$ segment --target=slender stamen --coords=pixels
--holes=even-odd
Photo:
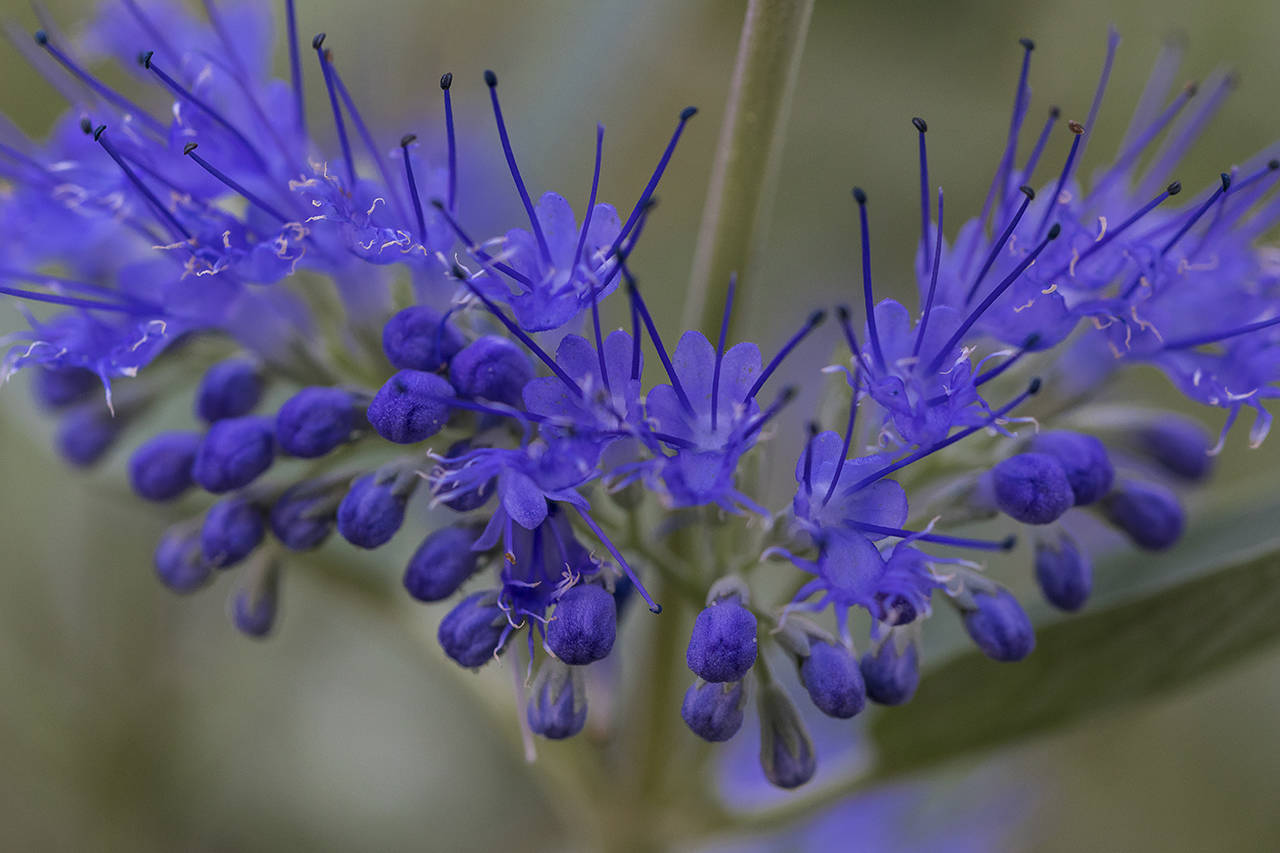
[[[808,435],[806,440],[802,479],[804,491],[806,495],[811,496],[813,491],[811,475],[812,471],[812,466],[813,444],[819,432],[817,424],[813,422],[808,422],[807,427]]]
[[[605,354],[599,314],[598,297],[598,291],[592,287],[591,294],[591,304],[593,328],[602,383],[607,394],[612,395]]]
[[[696,107],[687,107],[681,112],[677,126],[649,181],[619,234],[606,255],[611,255],[617,252],[619,248],[648,206],[651,199],[675,150],[676,146],[686,124],[697,112]]]
[[[444,202],[438,199],[431,202],[432,206],[438,210],[455,233],[467,246],[467,250],[482,264],[487,264],[516,281],[529,291],[533,291],[533,283],[528,277],[508,265],[493,258],[476,242],[472,239],[445,207]]]
[[[744,403],[754,398],[759,391],[793,349],[811,332],[826,319],[826,311],[820,309],[810,314],[805,323],[787,342],[764,369],[744,398]]]
[[[1173,340],[1165,343],[1163,348],[1167,350],[1187,349],[1218,342],[1275,326],[1280,324],[1280,316],[1244,325],[1228,331],[1210,333]]]
[[[630,310],[632,326],[632,336],[633,342],[631,368],[631,381],[638,381],[641,373],[641,335],[639,314],[635,300],[630,300]]]
[[[1189,216],[1174,235],[1164,245],[1158,254],[1161,258],[1183,237],[1231,186],[1231,176],[1227,173],[1221,173],[1219,185],[1206,201]],[[1143,281],[1143,277],[1140,272],[1123,292],[1122,298],[1127,299],[1136,291]]]
[[[1182,186],[1180,182],[1174,181],[1167,186],[1164,191],[1133,214],[1117,227],[1108,230],[1106,235],[1083,251],[1074,262],[1077,267],[1094,254],[1099,251],[1154,209],[1170,197],[1181,193]],[[1056,278],[1069,270],[1072,264],[1067,264],[1057,271],[1050,279]]]
[[[762,428],[766,423],[772,419],[788,404],[793,400],[798,392],[795,386],[787,386],[780,393],[777,399],[770,405],[768,409],[747,425],[742,434],[744,441]]]
[[[206,102],[184,87],[180,83],[165,72],[154,61],[154,51],[148,51],[139,55],[138,60],[142,67],[153,72],[163,84],[167,88],[180,98],[190,103],[206,114],[230,133],[261,166],[264,162],[254,146],[232,123]]]
[[[142,309],[157,311],[155,306],[126,292],[79,280],[4,267],[0,267],[0,277],[20,281],[25,281],[48,287],[56,291],[66,289],[133,303]]]
[[[870,367],[867,363],[862,352],[852,325],[851,314],[847,306],[841,305],[837,307],[837,314],[844,336],[853,356],[863,370],[870,372]]]
[[[977,388],[995,379],[1014,366],[1037,345],[1040,339],[1040,334],[1034,333],[1025,340],[1021,349],[995,367],[981,373],[973,380],[973,387]],[[930,398],[926,402],[927,406],[943,405],[950,397],[947,392]]]
[[[857,418],[858,402],[858,388],[860,375],[855,375],[855,379],[852,389],[852,395],[841,452],[836,463],[836,468],[822,501],[823,507],[827,504],[832,496],[843,472],[844,464],[848,457]]]
[[[450,212],[456,211],[457,168],[456,143],[450,88],[453,78],[452,73],[444,73],[439,81],[443,93],[447,142],[448,180],[447,202]]]
[[[888,475],[947,447],[974,433],[991,426],[1031,396],[1040,390],[1041,380],[1037,378],[1032,380],[1028,389],[995,411],[983,422],[960,431],[951,436],[879,469],[846,488],[843,493],[853,493]]]
[[[408,187],[418,229],[419,241],[424,244],[426,243],[426,229],[424,213],[411,162],[409,146],[416,141],[416,135],[408,134],[403,136],[400,142]]]
[[[51,42],[46,32],[39,29],[34,35],[35,42],[42,47],[71,74],[82,82],[98,95],[124,112],[134,116],[154,132],[162,136],[168,134],[165,126],[132,101],[100,82],[80,66],[65,53]]]
[[[1023,260],[970,314],[935,356],[925,372],[930,373],[936,372],[947,356],[984,312],[1016,281],[1044,250],[1048,244],[1059,236],[1062,228],[1056,222],[1042,241]]]
[[[673,389],[682,405],[689,414],[695,413],[692,405],[668,356],[666,349],[633,277],[623,262],[622,271],[631,301],[643,322],[672,384]]]
[[[940,186],[938,193],[938,219],[929,289],[922,309],[912,352],[913,357],[918,356],[922,345],[935,296],[939,272],[943,233],[943,191]]]
[[[292,87],[296,108],[296,117],[297,125],[302,135],[306,136],[306,117],[299,42],[294,0],[286,0],[286,13]]]
[[[1218,79],[1206,96],[1200,98],[1197,109],[1189,115],[1184,115],[1178,124],[1175,135],[1168,136],[1155,156],[1154,162],[1148,168],[1139,184],[1137,192],[1140,196],[1152,195],[1182,159],[1187,150],[1198,137],[1228,95],[1237,85],[1237,78],[1232,74],[1226,74]]]
[[[656,614],[661,613],[662,607],[654,602],[637,576],[617,549],[600,528],[582,508],[574,507],[583,520],[614,558],[634,585],[636,589],[649,606],[650,611]]]
[[[736,289],[737,273],[733,272],[730,277],[718,340],[715,365],[714,364],[711,404],[711,426],[713,433],[717,427],[718,405],[718,394],[722,363],[726,342],[727,332],[730,320],[733,301]]]
[[[1086,130],[1081,141],[1080,157],[1083,157],[1096,122],[1109,80],[1120,39],[1118,31],[1113,27],[1109,27],[1108,35],[1107,50],[1104,63],[1091,105],[1084,124]]]
[[[140,179],[105,136],[106,125],[101,125],[95,129],[90,129],[87,118],[82,124],[82,129],[86,129],[116,163],[130,182],[154,207],[174,233],[187,241],[193,241],[192,235],[176,217]]]
[[[44,293],[0,285],[0,294],[6,295],[29,300],[85,309],[111,311],[137,315],[159,313],[152,310],[142,310],[140,306],[115,303],[101,302],[74,297]]]
[[[222,43],[225,52],[230,56],[231,60],[241,75],[245,76],[245,68],[235,42],[226,28],[213,0],[201,0],[207,16],[219,39]]]
[[[1110,186],[1114,181],[1127,172],[1138,157],[1178,114],[1198,91],[1196,84],[1188,83],[1165,111],[1127,148],[1119,155],[1112,166],[1090,192],[1090,196],[1097,196]]]
[[[572,268],[576,269],[581,258],[596,203],[599,179],[601,168],[604,125],[597,124],[595,156],[591,189],[572,264]]]
[[[497,81],[496,73],[487,69],[484,73],[485,81],[489,88],[493,109],[501,143],[509,170],[529,219],[542,259],[547,265],[551,265],[551,257],[548,245],[534,207],[516,162],[496,91]]]
[[[882,369],[886,364],[878,336],[874,308],[874,299],[872,287],[868,219],[866,208],[867,196],[861,188],[855,187],[852,192],[859,209],[863,287],[864,302],[869,336],[876,362]]]
[[[1076,121],[1068,121],[1068,126],[1073,135],[1072,144],[1054,190],[1048,201],[1044,213],[1036,230],[1037,239],[1043,233],[1051,216],[1060,202],[1063,188],[1069,179],[1072,172],[1077,155],[1081,147],[1084,137],[1085,127]]]
[[[337,68],[333,63],[331,52],[327,52],[326,57],[328,61],[333,81],[345,107],[371,159],[377,168],[396,208],[398,216],[402,219],[407,218],[407,212],[404,208],[402,199],[392,178],[384,156],[375,142]]]
[[[1036,44],[1029,38],[1021,38],[1018,43],[1025,49],[1018,81],[1005,148],[985,199],[979,220],[983,229],[997,197],[1003,197],[1006,192],[1008,177],[1015,159],[1019,132],[1026,113],[1028,98],[1027,84],[1031,54]],[[971,244],[970,252],[962,268],[967,270],[972,259],[972,252],[976,245],[976,240]]]
[[[1022,181],[1029,184],[1053,130],[1060,115],[1060,109],[1056,106],[1052,106],[1042,130],[1022,171],[1021,176]]]
[[[913,117],[912,122],[918,132],[919,167],[920,177],[921,233],[921,249],[924,259],[924,267],[929,269],[930,263],[929,228],[930,222],[928,164],[926,140],[927,124],[923,118]]]
[[[966,306],[974,298],[983,280],[1005,246],[1025,213],[1029,205],[1036,197],[1035,191],[1029,186],[1023,185],[1020,189],[1024,199],[998,240],[993,245],[979,273],[967,293],[965,301]]]
[[[146,34],[147,38],[161,47],[168,58],[176,61],[180,58],[178,52],[173,49],[171,44],[138,5],[135,0],[123,0],[124,4],[130,13],[137,21]]]
[[[185,144],[183,153],[195,162],[208,173],[260,209],[285,223],[292,221],[288,217],[218,169],[194,152],[198,145],[194,142]]]
[[[316,52],[325,84],[347,172],[349,191],[353,191],[356,183],[356,172],[344,121],[338,101],[338,96],[332,78],[331,68],[327,58],[327,52],[323,46],[325,34],[321,33],[313,38],[312,45]]]
[[[1012,549],[1016,543],[1016,537],[1010,536],[1000,540],[988,540],[929,533],[884,526],[846,518],[845,523],[863,532],[900,538],[906,538],[938,544],[977,550],[994,551],[1007,551]]]

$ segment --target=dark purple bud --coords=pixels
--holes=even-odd
[[[322,544],[332,531],[336,515],[337,501],[332,495],[309,483],[302,483],[289,488],[277,499],[270,512],[270,526],[275,537],[290,550],[299,551],[311,550]]]
[[[908,640],[904,649],[899,649],[896,639],[891,635],[874,653],[869,652],[862,657],[860,666],[868,698],[877,703],[890,706],[904,704],[912,698],[919,683],[918,651],[915,642]]]
[[[92,402],[74,408],[59,422],[55,441],[58,451],[69,463],[78,467],[89,467],[99,461],[119,436],[123,428],[123,421],[112,416],[101,402]]]
[[[681,715],[686,724],[696,735],[710,742],[724,742],[733,737],[739,730],[743,722],[747,692],[743,681],[712,683],[699,680],[688,688],[682,703]]]
[[[1045,454],[1055,458],[1066,474],[1074,496],[1074,505],[1079,506],[1091,504],[1102,498],[1110,489],[1114,480],[1114,470],[1105,446],[1099,439],[1093,436],[1069,431],[1049,431],[1037,435],[1031,443],[1030,448],[1033,452]]]
[[[476,668],[488,662],[493,658],[507,623],[506,616],[497,605],[497,594],[493,591],[480,591],[467,596],[447,614],[441,622],[438,631],[438,640],[446,655],[463,667]]]
[[[580,584],[571,588],[559,599],[546,631],[546,641],[548,646],[560,660],[569,665],[585,665],[607,657],[613,646],[616,634],[617,612],[614,596],[597,584]]]
[[[709,682],[718,683],[742,680],[754,663],[757,655],[757,621],[755,616],[734,597],[722,599],[701,611],[695,621],[686,654],[687,665],[695,674]]]
[[[1028,524],[1047,524],[1056,520],[1074,504],[1074,495],[1067,475],[1060,464],[1051,456],[1040,453],[1022,453],[1001,461],[990,472],[991,485],[997,508],[1016,520]]]
[[[477,553],[470,548],[476,538],[476,531],[469,526],[459,525],[439,529],[427,536],[411,557],[403,578],[404,587],[415,599],[425,602],[435,602],[450,597],[477,569]]]
[[[994,594],[979,592],[974,595],[975,609],[967,611],[963,617],[965,628],[982,653],[993,660],[1004,662],[1022,661],[1034,649],[1035,641],[1034,631],[1027,615],[1014,596],[1004,589]]]
[[[253,552],[265,536],[265,522],[262,511],[250,501],[240,496],[232,496],[219,501],[211,507],[205,517],[200,536],[203,558],[210,565],[216,568],[226,568],[241,562]]]
[[[195,414],[202,420],[210,422],[247,415],[260,401],[263,390],[262,376],[256,364],[243,359],[231,359],[214,365],[204,374],[197,390],[195,401]]]
[[[851,718],[861,711],[865,704],[866,690],[857,659],[842,645],[835,645],[820,641],[811,643],[810,654],[802,659],[799,669],[800,679],[816,707],[826,715],[838,718]]]
[[[435,371],[446,365],[449,361],[465,344],[465,339],[437,310],[426,306],[418,305],[404,309],[393,316],[384,326],[382,338],[383,350],[391,364],[398,369]]]
[[[587,713],[587,705],[584,679],[581,671],[550,659],[542,665],[533,682],[527,708],[527,720],[532,731],[552,740],[564,739],[579,733],[585,724]]]
[[[449,366],[449,380],[462,397],[484,399],[516,406],[521,405],[523,388],[535,375],[528,356],[521,348],[507,338],[485,335],[469,344],[455,355]]]
[[[56,368],[40,367],[34,370],[33,393],[38,403],[50,409],[61,408],[77,402],[88,396],[93,390],[102,388],[102,383],[96,374],[84,368]]]
[[[1194,420],[1167,412],[1158,419],[1137,429],[1133,437],[1137,449],[1170,473],[1183,479],[1194,481],[1204,479],[1212,470],[1213,458],[1210,454],[1212,444],[1210,435],[1204,427]]]
[[[379,435],[389,441],[400,444],[410,444],[422,441],[438,433],[447,423],[450,407],[447,401],[454,396],[454,390],[446,380],[434,374],[413,370],[401,370],[390,378],[379,390],[367,409],[367,418]]]
[[[211,576],[211,567],[203,561],[198,540],[187,525],[171,528],[163,533],[154,553],[154,565],[157,576],[168,589],[181,594],[192,592],[203,586]]]
[[[1126,534],[1139,547],[1149,550],[1160,550],[1170,547],[1181,537],[1185,522],[1183,509],[1176,495],[1166,488],[1154,484],[1129,481],[1118,487],[1105,499],[1102,506],[1107,519]]]
[[[276,437],[284,453],[301,458],[318,458],[346,443],[361,424],[358,413],[359,403],[351,392],[338,388],[318,386],[302,389],[282,405],[276,417]]]
[[[408,497],[413,483],[418,479],[415,474],[405,479],[374,472],[363,476],[354,481],[338,507],[337,524],[339,532],[348,542],[361,548],[374,549],[386,544],[402,526]],[[407,491],[404,483],[410,484]]]
[[[782,690],[775,685],[767,685],[760,690],[759,711],[761,726],[761,763],[765,776],[772,784],[785,789],[795,788],[809,781],[816,771],[816,759],[810,737],[794,705]]]
[[[279,569],[273,565],[266,565],[263,570],[252,573],[247,583],[233,593],[231,600],[231,614],[233,623],[242,633],[254,638],[266,637],[275,625],[278,609]]]
[[[156,435],[137,448],[129,459],[128,470],[130,481],[135,493],[146,500],[157,501],[167,501],[178,497],[193,485],[193,464],[202,440],[200,434],[188,432],[168,432]]]
[[[223,493],[246,486],[267,470],[274,461],[275,447],[273,425],[267,418],[251,416],[219,420],[211,425],[199,447],[193,467],[193,475],[196,482],[210,493]]]
[[[1035,575],[1044,597],[1051,605],[1066,611],[1075,611],[1083,607],[1092,590],[1092,567],[1089,559],[1073,538],[1063,535],[1052,541],[1040,541],[1036,543],[1035,560]]]

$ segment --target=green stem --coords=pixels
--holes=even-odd
[[[686,328],[700,328],[710,336],[717,331],[731,273],[740,273],[739,294],[750,282],[754,257],[764,238],[775,180],[780,166],[787,118],[813,6],[813,0],[749,0],[708,194],[704,208],[684,317]]]

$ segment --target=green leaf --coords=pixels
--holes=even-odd
[[[976,652],[967,652],[924,676],[917,697],[908,705],[886,711],[870,727],[880,760],[871,774],[880,777],[917,770],[969,753],[1003,745],[1081,720],[1090,715],[1165,693],[1236,662],[1280,635],[1280,551],[1273,546],[1243,562],[1137,600],[1054,624],[1038,631],[1036,651],[1017,665],[993,663]]]

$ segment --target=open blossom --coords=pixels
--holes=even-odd
[[[921,169],[921,231],[915,261],[919,303],[876,298],[869,194],[854,188],[860,238],[859,312],[837,305],[838,333],[819,337],[826,308],[799,309],[781,346],[727,340],[735,289],[731,282],[717,340],[695,329],[660,332],[636,277],[655,192],[696,111],[683,109],[634,205],[619,208],[598,199],[604,132],[599,126],[585,205],[555,191],[530,194],[491,71],[482,75],[506,172],[525,215],[496,236],[475,234],[459,210],[458,155],[482,141],[456,138],[452,74],[441,76],[437,142],[366,125],[325,34],[301,40],[293,2],[285,1],[290,80],[270,78],[273,37],[261,4],[207,4],[208,21],[161,1],[108,3],[80,41],[37,32],[42,71],[73,83],[80,98],[41,143],[0,126],[1,293],[14,299],[26,326],[11,334],[0,372],[28,371],[68,462],[88,467],[130,440],[129,481],[139,498],[166,504],[203,491],[205,508],[164,533],[154,557],[160,581],[187,594],[234,574],[230,614],[240,631],[258,638],[273,632],[284,591],[283,560],[339,538],[375,550],[416,527],[424,503],[449,516],[423,538],[402,573],[406,593],[420,602],[452,602],[436,633],[444,654],[466,669],[501,659],[531,675],[519,688],[525,730],[555,740],[582,732],[591,714],[583,670],[626,651],[618,623],[633,592],[657,615],[666,596],[686,596],[699,612],[691,626],[661,622],[655,630],[689,632],[685,659],[693,676],[679,713],[698,737],[723,742],[741,729],[747,695],[757,695],[765,777],[788,789],[809,781],[819,760],[800,711],[766,668],[785,658],[815,711],[841,719],[910,700],[920,679],[919,633],[945,601],[983,655],[1010,662],[1034,653],[1035,631],[1017,598],[981,569],[984,555],[1013,549],[1017,535],[979,538],[949,527],[990,517],[1032,542],[1035,579],[1048,602],[1067,611],[1085,606],[1092,588],[1091,545],[1074,520],[1091,512],[1142,549],[1160,550],[1176,542],[1186,521],[1177,490],[1208,475],[1214,443],[1198,423],[1150,410],[1086,434],[1062,415],[1129,364],[1155,364],[1190,400],[1227,411],[1223,441],[1243,408],[1254,410],[1253,444],[1265,437],[1280,367],[1280,263],[1254,242],[1280,215],[1268,193],[1280,178],[1272,150],[1202,181],[1172,171],[1228,90],[1227,80],[1145,96],[1119,151],[1086,182],[1080,173],[1119,40],[1111,35],[1102,82],[1083,122],[1050,110],[1029,152],[1022,149],[1033,43],[1026,40],[1008,136],[980,214],[948,232],[928,171],[926,121],[914,119]],[[783,497],[756,476],[775,434],[800,432],[786,416],[797,389],[774,387],[778,367],[818,341],[838,358],[840,424],[812,424]],[[184,382],[196,391],[190,424],[142,436],[139,421]],[[675,559],[668,543],[684,530],[733,552]],[[764,603],[747,570],[788,572],[785,598]],[[133,76],[128,91],[110,86],[87,63],[96,56],[123,62]],[[611,301],[629,310],[629,329],[606,328],[600,308]],[[170,99],[163,114],[138,105],[136,86]],[[307,114],[303,93],[322,91],[328,112]]]

